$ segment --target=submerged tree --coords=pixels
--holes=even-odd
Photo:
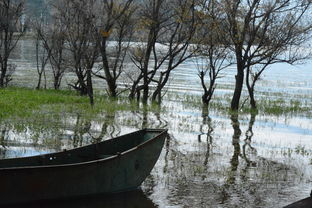
[[[183,62],[194,54],[194,50],[189,49],[196,29],[195,16],[195,4],[193,0],[152,0],[141,4],[140,5],[141,11],[138,15],[139,20],[137,27],[141,34],[140,37],[141,43],[133,47],[131,56],[132,60],[135,65],[138,72],[135,76],[129,76],[132,82],[130,89],[129,99],[133,99],[135,97],[140,98],[143,93],[142,99],[145,104],[151,95],[153,101],[160,101],[162,97],[162,92],[169,79],[171,72]],[[155,84],[155,90],[151,91],[151,84]]]
[[[157,41],[159,37],[159,33],[166,23],[169,18],[170,14],[166,4],[166,0],[149,0],[139,3],[139,11],[138,18],[137,29],[140,33],[140,44],[137,45],[132,52],[132,60],[139,72],[135,78],[131,78],[132,80],[132,84],[130,90],[129,98],[133,99],[136,95],[138,100],[141,95],[141,91],[143,91],[143,102],[146,103],[149,96],[149,92],[150,84],[155,74],[155,67],[149,70],[150,60]]]
[[[34,28],[35,34],[36,61],[36,65],[38,76],[38,80],[37,84],[36,89],[40,89],[41,87],[42,77],[44,77],[44,88],[46,88],[46,73],[45,69],[50,57],[51,51],[49,47],[45,47],[45,41],[41,40],[46,37],[43,37],[44,32],[43,32],[45,27],[48,27],[47,23],[43,17],[43,16],[39,17],[34,17],[34,21],[32,23],[32,27]]]
[[[47,11],[51,11],[51,16],[47,21],[47,17],[42,15],[35,20],[34,29],[36,33],[37,39],[37,44],[42,46],[44,50],[45,55],[43,54],[40,58],[39,53],[37,57],[37,62],[41,62],[38,67],[39,81],[37,87],[40,87],[41,74],[45,73],[44,69],[46,62],[47,57],[51,66],[53,78],[53,85],[54,89],[58,90],[59,89],[64,75],[67,68],[66,59],[67,59],[65,50],[65,40],[66,42],[65,29],[64,25],[58,18],[58,14],[57,10],[55,6],[56,6],[58,2],[50,2],[51,9],[46,7]]]
[[[160,102],[162,97],[162,92],[169,79],[171,72],[176,68],[182,63],[194,55],[198,48],[197,46],[191,46],[196,29],[197,25],[195,14],[195,0],[173,0],[168,3],[167,6],[169,9],[173,11],[166,25],[161,30],[161,34],[159,42],[161,46],[158,50],[155,44],[153,47],[154,67],[154,72],[159,71],[158,74],[160,76],[152,78],[152,82],[157,83],[154,91],[152,94],[152,101],[156,101]]]
[[[67,44],[67,49],[71,58],[70,61],[70,66],[73,70],[77,77],[77,81],[72,87],[79,91],[81,95],[88,95],[92,106],[94,102],[93,96],[92,73],[92,69],[98,56],[98,48],[96,44],[95,35],[95,30],[94,26],[96,21],[95,16],[93,12],[96,7],[96,0],[83,0],[85,1],[77,0],[71,0],[69,1],[62,1],[55,4],[55,8],[58,14],[58,20],[64,27],[64,32],[65,40]]]
[[[256,81],[267,66],[277,62],[292,62],[293,56],[288,57],[283,55],[297,47],[301,46],[306,40],[311,29],[311,24],[304,20],[312,3],[309,1],[283,0],[284,1],[276,0],[272,1],[260,0],[236,0],[232,1],[224,0],[216,1],[225,13],[225,19],[224,28],[227,32],[227,39],[232,46],[232,50],[235,54],[237,70],[235,88],[231,104],[231,110],[239,110],[239,103],[243,87],[245,70],[247,73],[247,79],[249,79],[252,67],[258,64],[265,66],[255,75]],[[254,109],[256,107],[254,97],[254,84],[247,84],[249,93],[251,98],[251,104]]]
[[[208,106],[212,98],[217,85],[216,82],[221,76],[220,73],[225,69],[232,64],[232,55],[230,50],[230,46],[227,41],[224,41],[226,35],[223,31],[222,20],[222,13],[220,9],[219,5],[216,4],[214,0],[204,0],[200,1],[199,8],[197,12],[199,20],[199,28],[200,28],[197,32],[197,38],[200,44],[200,48],[197,53],[197,60],[198,75],[200,79],[202,88],[204,92],[202,96],[202,101],[204,105]]]
[[[57,21],[53,23],[52,23],[51,27],[48,31],[46,39],[43,38],[44,44],[45,49],[48,51],[50,50],[50,54],[49,58],[52,70],[53,76],[53,83],[54,89],[58,90],[60,88],[61,82],[67,68],[65,53],[65,35],[63,26],[58,22]]]
[[[0,78],[0,87],[5,87],[11,79],[11,76],[14,71],[15,66],[9,63],[9,58],[13,50],[16,46],[19,40],[23,35],[25,31],[25,16],[23,16],[24,8],[24,1],[20,0],[2,0],[0,3],[0,63],[1,67]]]
[[[132,36],[134,23],[133,19],[133,15],[136,9],[134,5],[132,5],[133,0],[120,1],[120,0],[109,0],[105,1],[100,1],[99,6],[100,10],[98,14],[98,20],[96,23],[96,33],[97,43],[99,46],[100,53],[102,60],[102,68],[94,74],[99,78],[103,79],[107,82],[109,96],[114,97],[118,96],[117,81],[121,75],[124,70],[124,63]]]

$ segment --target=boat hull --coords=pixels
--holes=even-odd
[[[22,167],[16,168],[0,169],[0,183],[2,187],[0,194],[0,204],[22,203],[37,200],[54,199],[97,194],[114,193],[134,189],[141,185],[141,184],[150,173],[158,159],[166,137],[166,131],[163,131],[155,138],[148,141],[129,150],[104,159],[74,164],[70,164],[38,167]]]

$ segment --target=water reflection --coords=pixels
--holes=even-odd
[[[147,106],[144,104],[142,116],[142,124],[141,128],[143,128],[143,129],[148,127],[148,113]]]
[[[247,164],[247,167],[252,166],[256,166],[256,162],[255,162],[251,160],[250,159],[248,155],[248,151],[254,155],[258,154],[257,153],[257,151],[254,147],[253,148],[251,144],[252,142],[252,138],[254,134],[253,131],[253,126],[255,122],[256,118],[256,114],[251,114],[250,117],[248,128],[245,134],[245,138],[244,142],[245,142],[242,148],[242,156],[245,160]]]
[[[76,119],[76,123],[74,128],[74,132],[72,138],[73,136],[73,141],[72,143],[74,148],[76,148],[83,145],[84,139],[84,135],[90,131],[91,127],[91,122],[92,121],[81,118],[80,114],[78,114]]]
[[[0,158],[19,157],[46,153],[49,152],[61,151],[64,149],[71,149],[92,143],[96,143],[107,139],[116,137],[122,134],[128,133],[135,130],[145,128],[166,128],[169,123],[162,118],[161,110],[154,112],[149,111],[147,107],[143,111],[123,112],[109,112],[101,113],[95,118],[88,118],[90,117],[78,113],[74,114],[62,115],[62,117],[52,116],[51,118],[47,116],[40,120],[40,119],[27,123],[24,121],[17,120],[17,121],[12,120],[8,126],[0,123],[1,127],[0,132]]]
[[[147,109],[142,110],[100,114],[95,118],[90,119],[79,114],[72,114],[64,116],[55,126],[48,122],[37,124],[22,125],[11,123],[7,126],[1,124],[0,135],[0,146],[4,145],[8,149],[0,148],[4,155],[12,157],[11,151],[20,152],[12,156],[22,156],[26,154],[21,149],[31,148],[41,153],[45,151],[55,151],[55,149],[70,148],[96,142],[145,127],[152,128],[169,128],[170,137],[166,142],[161,157],[150,175],[142,186],[143,192],[149,196],[153,201],[136,196],[126,201],[120,195],[116,203],[109,204],[110,200],[99,197],[89,200],[82,199],[77,202],[71,201],[50,204],[39,207],[111,207],[155,207],[154,202],[160,207],[253,207],[273,207],[277,200],[281,205],[280,193],[285,193],[284,189],[299,181],[300,177],[295,168],[286,163],[274,159],[274,155],[267,156],[263,153],[265,149],[259,142],[259,124],[257,115],[243,115],[239,116],[233,115],[229,118],[210,112],[205,108],[201,108],[194,112],[186,114],[187,110],[181,112],[164,112],[160,109],[152,112]],[[124,205],[119,203],[120,200],[130,204]]]
[[[102,122],[97,124],[98,128],[99,128],[98,131],[94,132],[91,132],[95,130],[91,129],[90,129],[88,133],[88,136],[91,137],[91,141],[92,143],[96,143],[108,138],[113,138],[119,136],[121,133],[120,125],[117,124],[116,117],[116,113],[114,112],[111,113],[103,115],[101,120],[105,120]]]
[[[137,190],[118,194],[108,195],[102,195],[86,197],[77,198],[77,199],[44,202],[37,203],[25,205],[8,206],[7,208],[21,208],[19,207],[28,208],[142,208],[153,208],[157,207],[143,192],[142,190]]]
[[[241,153],[240,150],[240,137],[242,132],[240,128],[240,124],[238,118],[238,114],[232,114],[230,117],[232,124],[231,122],[234,131],[232,139],[232,144],[234,149],[233,154],[233,155],[230,161],[231,167],[231,171],[227,180],[228,185],[229,184],[231,184],[235,183],[235,179],[236,179],[235,175],[238,168],[239,162],[239,157]]]
[[[142,128],[169,128],[170,137],[165,145],[164,151],[151,175],[145,183],[144,193],[151,194],[154,202],[161,207],[280,207],[288,202],[295,201],[293,197],[304,198],[310,191],[310,187],[305,194],[302,186],[311,186],[311,173],[304,175],[302,170],[310,169],[311,155],[295,155],[294,150],[299,145],[311,150],[311,118],[296,115],[275,117],[268,115],[252,115],[230,116],[223,112],[212,111],[208,113],[208,108],[201,109],[198,103],[190,101],[183,105],[173,97],[166,100],[165,106],[166,112],[159,106],[159,111],[151,112],[146,108],[139,107],[140,110],[102,113],[92,118],[87,118],[80,115],[67,114],[51,119],[46,113],[41,120],[29,118],[25,121],[10,121],[0,127],[0,157],[16,157],[37,154],[69,148],[97,142]],[[17,70],[12,84],[35,87],[32,81],[36,75],[33,45],[31,41],[21,41],[13,55],[14,62],[19,66]],[[169,90],[180,94],[186,86],[186,80],[193,89],[187,89],[187,94],[200,94],[200,89],[191,64],[187,62],[181,70],[177,70]],[[297,96],[298,87],[289,89],[289,85],[297,87],[299,82],[293,82],[293,72],[287,68],[285,73],[279,73],[286,68],[282,67],[276,71],[275,75],[289,76],[288,87],[281,89],[280,82],[276,82],[276,77],[270,76],[266,77],[273,80],[263,80],[263,93],[270,86],[270,91],[281,92],[288,90]],[[234,70],[229,69],[229,76],[221,80],[220,95],[228,93]],[[311,76],[306,76],[309,70],[301,71],[300,83],[310,83]],[[300,91],[305,101],[309,94]],[[81,204],[88,208],[88,202],[82,200]],[[72,79],[71,75],[67,74],[68,81]],[[141,197],[132,197],[139,201]],[[143,204],[137,207],[147,207]],[[137,203],[133,201],[130,205]]]
[[[7,135],[6,131],[7,133],[6,127],[2,127],[4,128],[0,131],[0,146],[1,144],[0,149],[0,158],[5,158],[7,148],[6,145],[7,139],[8,138]]]
[[[209,112],[207,107],[203,106],[202,109],[202,124],[200,124],[200,133],[198,136],[198,141],[200,142],[202,141],[202,137],[206,136],[206,143],[207,147],[205,156],[204,165],[206,166],[208,163],[208,161],[211,151],[213,140],[212,134],[214,130],[212,124],[212,120],[209,116]],[[209,127],[208,128],[205,132],[205,126]]]

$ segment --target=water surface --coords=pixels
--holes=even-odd
[[[311,116],[291,114],[275,116],[262,114],[256,115],[242,114],[238,116],[231,116],[226,113],[211,109],[208,113],[199,103],[183,103],[176,96],[201,95],[200,85],[196,72],[195,63],[190,60],[182,65],[173,74],[169,89],[175,96],[168,96],[164,102],[159,113],[144,111],[124,111],[100,114],[92,120],[85,119],[82,115],[65,114],[60,121],[54,122],[49,116],[44,122],[32,123],[26,120],[7,120],[1,121],[0,130],[0,158],[6,158],[33,155],[77,147],[147,127],[152,128],[168,128],[171,136],[167,140],[158,162],[148,178],[142,185],[141,190],[111,197],[99,197],[40,205],[42,207],[166,207],[170,208],[199,207],[281,207],[300,199],[308,196],[312,188],[311,156],[312,152],[312,125]],[[312,104],[312,77],[310,71],[312,64],[293,67],[281,64],[272,66],[265,74],[257,88],[259,96],[264,96],[270,99],[305,99],[308,106]],[[12,84],[32,87],[37,86],[33,79],[36,75],[34,50],[32,41],[22,41],[18,46],[15,54],[12,60],[18,67]],[[229,96],[232,92],[235,70],[232,66],[219,81],[219,87],[215,93],[222,96]],[[69,74],[65,76],[62,86],[66,88],[73,76]],[[96,80],[96,89],[102,89],[106,85],[99,80]]]

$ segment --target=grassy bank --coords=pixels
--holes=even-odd
[[[133,110],[138,109],[138,106],[125,99],[113,100],[103,96],[96,96],[95,104],[94,108],[90,106],[89,101],[87,97],[79,96],[76,92],[67,90],[35,90],[24,88],[7,88],[3,89],[0,89],[0,118],[13,118],[11,117],[23,118],[31,116],[41,115],[46,116],[50,114],[77,113],[87,116],[93,116],[98,113],[105,112],[113,112],[123,110]]]

